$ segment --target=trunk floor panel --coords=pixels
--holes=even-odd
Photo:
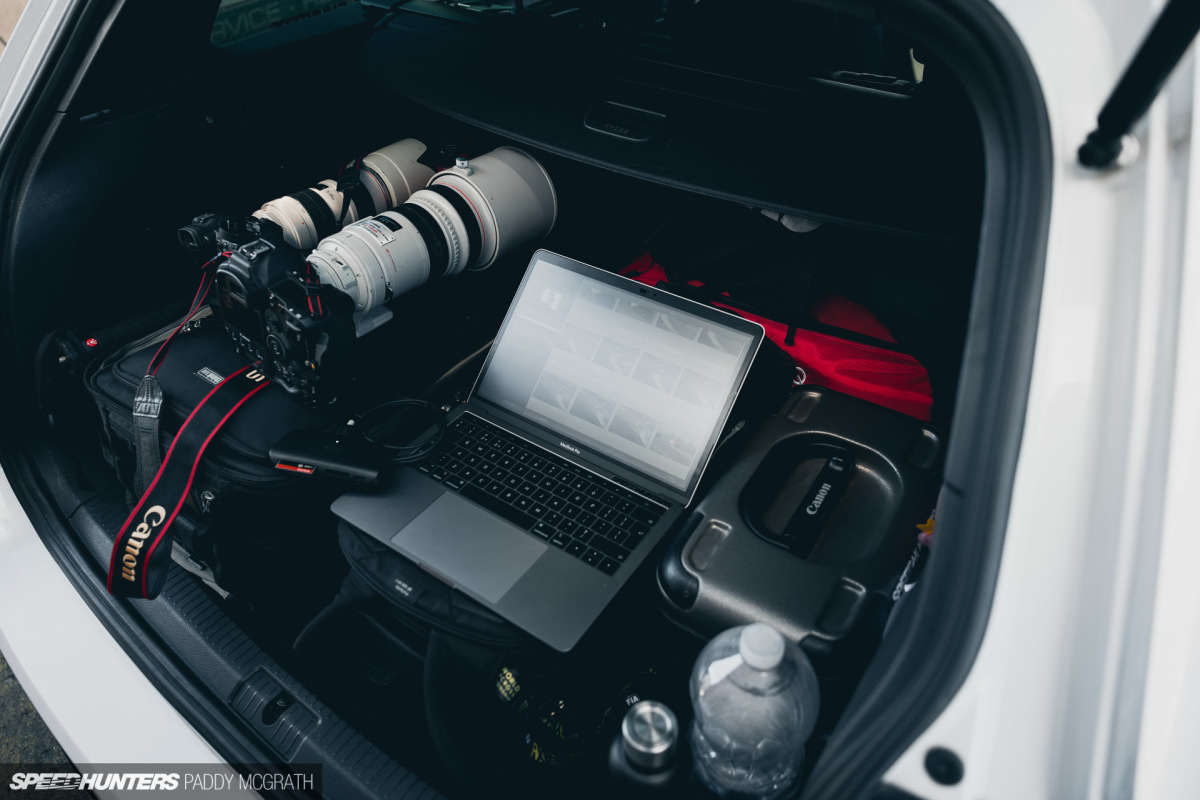
[[[160,637],[177,653],[208,690],[228,704],[264,742],[279,755],[281,763],[322,763],[324,792],[332,797],[410,798],[432,800],[445,796],[363,737],[295,679],[241,629],[196,578],[177,568],[171,570],[161,594],[155,601],[134,601],[130,604]],[[115,536],[128,513],[122,489],[97,494],[79,507],[71,517],[71,524],[102,571],[107,569]],[[260,714],[251,713],[282,691],[294,698],[294,705],[272,725],[263,725]]]

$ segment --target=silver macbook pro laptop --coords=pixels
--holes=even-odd
[[[333,503],[334,514],[376,538],[557,650],[566,652],[574,646],[689,504],[764,334],[760,325],[546,251],[535,253],[468,401],[449,414],[444,439],[427,460],[398,470],[384,492],[346,494]]]

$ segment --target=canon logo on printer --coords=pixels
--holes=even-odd
[[[828,494],[832,487],[830,483],[824,483],[821,487],[812,501],[806,509],[806,513],[810,515],[816,515],[821,505]]]
[[[580,449],[565,442],[560,440],[559,445],[563,448],[577,455],[582,454]]]

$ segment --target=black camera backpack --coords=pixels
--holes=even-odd
[[[309,478],[276,469],[267,452],[286,432],[330,428],[331,420],[293,402],[281,388],[271,384],[247,400],[216,433],[195,465],[189,495],[174,522],[174,561],[225,591],[257,604],[271,604],[278,586],[300,580],[311,583],[316,606],[333,592],[341,578],[334,538],[335,523],[328,509],[334,490]],[[246,367],[220,320],[200,317],[176,334],[155,375],[163,398],[156,425],[149,425],[134,412],[138,390],[152,358],[175,325],[132,343],[90,365],[83,378],[98,407],[102,425],[102,452],[127,491],[130,506],[142,496],[183,423],[220,380]]]

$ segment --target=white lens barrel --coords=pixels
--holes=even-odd
[[[334,180],[325,180],[310,189],[274,199],[263,205],[253,216],[267,219],[279,225],[283,232],[284,240],[289,245],[302,249],[311,248],[318,241],[325,228],[334,225],[342,210],[343,197]]]
[[[359,211],[356,219],[382,212],[404,202],[412,193],[425,186],[434,174],[434,170],[417,161],[426,151],[426,145],[416,139],[408,138],[392,144],[371,153],[363,158],[360,179],[374,202],[374,209],[359,210],[352,206],[351,211]]]
[[[355,322],[359,336],[388,321],[393,314],[384,305],[394,297],[426,283],[430,276],[430,255],[422,236],[407,220],[394,210],[347,226],[340,232],[321,241],[317,249],[308,256],[308,262],[316,272],[322,284],[331,286],[348,295],[355,302]]]
[[[473,270],[484,270],[512,247],[544,237],[554,226],[557,215],[556,193],[548,174],[538,161],[522,151],[511,147],[501,147],[489,153],[437,173],[430,182],[430,189],[439,184],[457,191],[467,200],[474,213],[482,232],[480,253],[467,268]]]
[[[285,243],[302,250],[310,250],[323,238],[337,231],[339,219],[344,225],[404,203],[412,192],[427,184],[433,175],[433,170],[417,161],[427,149],[421,141],[409,138],[372,152],[362,159],[359,174],[362,191],[352,193],[349,207],[343,217],[343,204],[346,200],[334,179],[323,180],[315,186],[268,202],[252,215],[273,221],[282,229]]]
[[[322,283],[344,292],[354,301],[356,326],[359,337],[390,319],[393,314],[383,306],[396,296],[409,291],[434,278],[487,267],[508,250],[548,234],[557,218],[557,202],[553,185],[541,165],[523,152],[506,147],[434,176],[427,188],[415,192],[403,203],[382,214],[347,225],[342,231],[321,239],[307,259]]]

